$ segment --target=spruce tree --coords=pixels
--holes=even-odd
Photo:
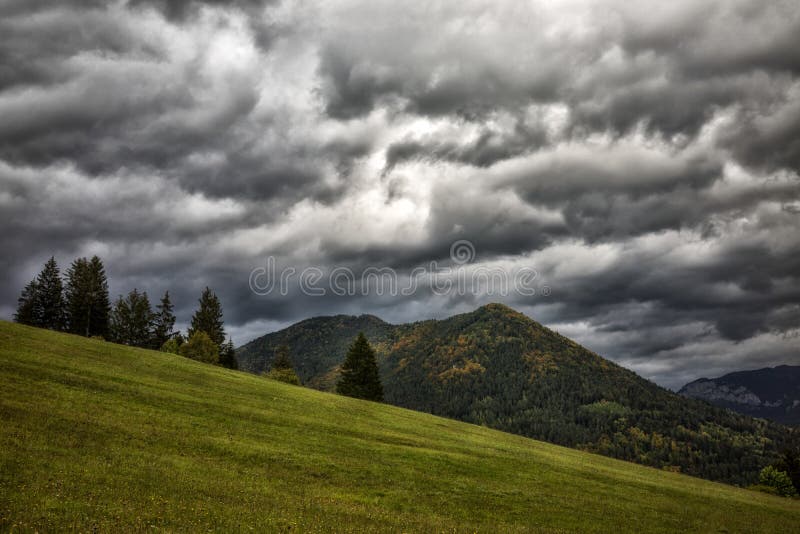
[[[43,269],[36,278],[36,288],[34,302],[34,309],[37,316],[37,326],[59,331],[64,330],[65,326],[65,311],[63,289],[60,272],[54,257],[51,257],[46,263]]]
[[[33,326],[40,326],[40,312],[36,308],[37,301],[36,297],[37,289],[37,282],[35,278],[29,282],[23,290],[21,295],[18,300],[18,305],[17,310],[14,316],[14,320],[18,323]]]
[[[135,288],[129,295],[129,301],[132,313],[131,344],[135,346],[145,348],[151,345],[154,316],[147,293],[146,292],[138,293]]]
[[[176,320],[176,318],[173,312],[174,307],[170,299],[169,293],[167,290],[156,308],[153,325],[153,332],[152,347],[158,349],[164,345],[168,340],[172,338],[175,334],[173,330]]]
[[[150,307],[150,300],[147,296],[147,291],[137,294],[136,288],[128,298],[134,297],[131,304],[131,308],[133,321],[132,328],[133,337],[132,344],[138,347],[149,347],[153,337],[153,308]]]
[[[67,270],[66,275],[67,280],[66,285],[67,314],[68,330],[75,334],[88,335],[89,313],[90,298],[88,295],[89,291],[88,282],[88,260],[85,258],[76,258]]]
[[[196,332],[205,332],[214,343],[219,347],[223,346],[226,337],[223,324],[223,316],[220,302],[217,296],[206,286],[199,300],[200,306],[193,316],[188,331],[188,335],[190,339]]]
[[[140,293],[135,288],[124,299],[120,296],[113,309],[110,318],[109,333],[112,341],[119,343],[143,348],[151,346],[152,340],[152,328],[154,315],[150,306],[149,300],[146,292]]]
[[[88,336],[97,336],[108,337],[110,306],[107,279],[102,261],[95,255],[89,260],[85,258],[77,258],[67,271],[66,304],[69,331],[73,333]]]
[[[223,345],[220,349],[219,354],[219,364],[224,367],[235,370],[238,369],[238,364],[235,355],[235,347],[231,338],[229,338],[228,342]]]
[[[109,323],[109,340],[115,343],[128,344],[129,337],[128,332],[131,321],[131,311],[127,300],[120,295],[111,311]]]
[[[375,353],[363,333],[359,334],[349,350],[345,360],[341,367],[341,377],[336,386],[336,390],[340,394],[357,398],[381,402],[383,401],[383,390],[381,382]]]

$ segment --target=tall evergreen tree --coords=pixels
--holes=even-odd
[[[131,309],[127,299],[124,298],[120,295],[114,305],[109,318],[109,340],[121,344],[128,344],[129,336],[128,334],[131,322]]]
[[[110,301],[107,278],[104,266],[102,260],[96,255],[90,259],[89,266],[90,279],[92,284],[94,300],[91,311],[90,335],[107,336],[110,311]]]
[[[58,266],[54,257],[51,257],[46,263],[43,269],[36,278],[36,289],[34,301],[34,309],[38,317],[38,326],[59,331],[65,329],[65,311],[63,287]]]
[[[193,316],[188,331],[188,337],[191,338],[195,333],[200,331],[205,332],[214,343],[220,348],[225,342],[226,336],[224,329],[222,309],[218,298],[207,286],[199,299],[200,306]]]
[[[66,272],[66,290],[67,328],[69,332],[77,334],[88,335],[87,329],[87,325],[89,321],[89,298],[87,294],[89,291],[87,280],[88,280],[88,260],[85,258],[77,258],[72,263]]]
[[[112,341],[138,347],[151,347],[154,315],[146,292],[140,293],[135,288],[124,299],[120,296],[111,314],[109,331]]]
[[[158,305],[157,305],[153,323],[153,332],[152,347],[159,350],[167,341],[173,337],[175,333],[173,330],[176,320],[176,318],[173,312],[174,307],[170,299],[169,293],[167,290]]]
[[[231,369],[238,369],[238,364],[235,355],[235,347],[231,338],[228,341],[220,347],[219,356],[219,364],[224,367]]]
[[[40,311],[36,308],[37,302],[36,296],[38,287],[36,279],[32,279],[24,288],[21,295],[18,300],[18,305],[17,310],[14,316],[14,320],[19,323],[31,326],[40,326]]]
[[[340,394],[357,398],[381,402],[383,401],[383,391],[375,353],[362,331],[358,336],[350,348],[341,369],[341,377],[336,386],[336,390]]]
[[[70,332],[87,336],[97,336],[108,337],[109,317],[111,309],[106,275],[104,267],[99,257],[95,256],[90,259],[84,258],[79,258],[74,261],[67,272],[67,284],[66,291],[68,326]]]

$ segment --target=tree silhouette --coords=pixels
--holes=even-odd
[[[226,337],[223,324],[223,316],[220,302],[216,294],[206,287],[203,292],[199,300],[200,306],[191,319],[191,324],[187,334],[190,339],[195,333],[200,331],[205,332],[212,341],[220,348],[225,342]]]
[[[336,386],[336,390],[340,394],[357,398],[381,402],[383,401],[383,389],[380,379],[375,353],[362,331],[357,337],[350,349],[341,368],[341,377]]]

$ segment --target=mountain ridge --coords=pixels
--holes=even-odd
[[[677,392],[684,396],[703,400],[724,408],[730,409],[747,415],[769,419],[788,425],[800,425],[800,366],[780,365],[779,366],[733,372],[716,378],[701,378],[685,385]]]

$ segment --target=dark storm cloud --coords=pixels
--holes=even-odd
[[[0,13],[6,16],[21,15],[28,15],[53,9],[54,5],[52,1],[48,0],[5,0],[0,6]],[[106,0],[62,0],[57,4],[61,7],[64,7],[75,10],[82,10],[105,7],[110,3]]]
[[[800,91],[796,90],[787,99],[765,113],[760,113],[756,110],[738,110],[730,129],[722,134],[722,139],[724,144],[733,150],[739,160],[749,165],[769,171],[785,168],[800,173]]]
[[[800,265],[795,257],[795,250],[784,253],[771,252],[762,246],[740,246],[724,252],[700,268],[688,268],[684,266],[662,265],[648,257],[634,257],[615,265],[613,271],[591,277],[591,284],[572,279],[559,297],[566,305],[574,307],[574,314],[584,314],[595,307],[609,309],[619,303],[621,294],[630,301],[658,303],[659,308],[655,316],[655,321],[663,321],[665,315],[680,315],[681,322],[696,321],[714,325],[721,336],[736,341],[744,340],[760,332],[796,328],[796,322],[787,321],[787,309],[798,301],[800,294],[798,288]],[[770,280],[788,278],[791,282],[791,289],[776,288]],[[641,356],[649,356],[645,345],[636,352]]]
[[[407,111],[431,116],[452,115],[479,119],[497,109],[512,109],[533,101],[551,101],[555,99],[561,73],[550,66],[535,69],[530,73],[510,71],[502,66],[482,63],[478,56],[470,57],[472,45],[461,49],[456,45],[445,51],[445,60],[452,63],[446,74],[435,71],[438,62],[420,42],[414,43],[415,31],[405,32],[401,26],[397,36],[401,42],[389,47],[382,36],[367,33],[360,42],[348,36],[341,41],[325,42],[319,70],[323,84],[321,90],[326,102],[326,112],[333,117],[343,119],[362,116],[381,104],[392,104],[393,99],[400,99],[399,106]],[[371,43],[371,39],[377,39],[380,43]]]
[[[319,313],[374,313],[394,322],[445,316],[501,299],[672,388],[707,371],[729,371],[757,364],[799,363],[794,338],[800,328],[800,140],[800,9],[791,1],[576,2],[419,4],[349,1],[296,3],[252,0],[8,1],[0,4],[0,212],[3,222],[0,307],[10,317],[20,288],[53,253],[64,268],[75,256],[99,254],[106,262],[115,295],[136,287],[155,298],[168,288],[185,324],[202,288],[210,284],[222,297],[228,326],[238,342]],[[283,268],[392,267],[405,277],[417,266],[453,266],[449,247],[456,240],[469,240],[477,253],[470,267],[535,268],[550,296],[468,294],[439,296],[424,288],[411,296],[307,296],[295,285],[288,295],[255,296],[247,284],[250,271],[272,254]]]
[[[218,7],[248,9],[271,4],[273,2],[269,0],[128,0],[128,5],[133,7],[140,6],[150,6],[160,10],[165,16],[171,20],[182,21],[192,14],[203,5]]]
[[[497,132],[484,127],[476,139],[463,145],[453,142],[439,142],[432,140],[427,143],[416,140],[406,140],[390,145],[386,152],[386,169],[390,170],[399,163],[411,160],[446,161],[462,163],[479,167],[487,167],[497,162],[534,151],[547,143],[547,133],[542,129],[529,126],[522,121],[518,121],[511,132]]]
[[[426,43],[439,42],[437,32],[404,25],[402,19],[390,30],[378,25],[375,30],[367,29],[357,39],[344,31],[326,41],[319,68],[327,113],[340,119],[361,116],[382,105],[397,106],[410,112],[431,116],[456,115],[482,121],[488,113],[501,109],[517,110],[531,103],[566,102],[570,107],[570,125],[573,133],[612,132],[620,136],[643,124],[651,132],[671,136],[680,134],[693,136],[719,109],[735,105],[749,108],[774,106],[786,100],[796,82],[800,59],[797,37],[800,27],[800,14],[793,3],[719,2],[694,5],[681,2],[651,14],[652,9],[609,2],[610,8],[597,7],[595,24],[609,24],[574,38],[552,39],[509,20],[506,37],[492,34],[489,41],[478,29],[474,39],[469,39],[471,28],[445,42],[438,54],[431,54]],[[422,150],[411,142],[398,145],[389,156],[402,157],[409,153],[437,153],[435,146]],[[524,24],[542,23],[542,14],[522,18]],[[746,156],[748,150],[742,146],[738,151]],[[446,145],[438,151],[453,152]]]
[[[147,31],[126,18],[123,10],[80,12],[69,4],[55,7],[36,17],[21,9],[0,24],[0,88],[6,88],[5,98],[0,104],[0,159],[21,166],[48,166],[67,161],[90,175],[98,176],[132,168],[174,176],[186,189],[220,197],[234,196],[250,199],[267,199],[281,196],[335,198],[337,185],[321,185],[321,168],[328,164],[344,169],[365,152],[364,146],[355,149],[345,140],[332,140],[328,146],[314,147],[301,133],[297,140],[286,139],[283,130],[289,118],[276,109],[254,117],[254,108],[259,100],[255,74],[239,68],[217,78],[206,62],[212,53],[204,42],[182,53],[192,54],[184,64],[171,64],[171,43],[162,39],[147,40]],[[159,3],[171,13],[184,13],[200,1]],[[210,5],[234,4],[253,7],[264,2],[205,2]],[[204,158],[209,154],[221,156],[209,162]],[[269,144],[259,144],[259,140],[271,137]]]
[[[152,8],[158,10],[170,21],[176,23],[184,23],[192,17],[197,17],[201,12],[201,8],[222,8],[228,10],[236,10],[247,14],[249,18],[249,27],[253,34],[256,44],[264,50],[268,50],[275,41],[286,29],[272,24],[268,18],[263,15],[263,8],[279,4],[280,0],[127,0],[127,5],[132,9],[139,9]]]
[[[667,51],[677,57],[677,67],[684,73],[707,77],[753,70],[800,73],[800,52],[797,48],[797,33],[800,28],[800,18],[792,1],[781,0],[767,3],[743,1],[724,3],[698,3],[688,6],[678,6],[667,20],[660,20],[655,16],[643,22],[636,8],[625,17],[625,31],[620,43],[623,48],[634,54],[645,52],[661,53]],[[769,38],[755,39],[750,37],[766,34]],[[638,10],[649,9],[643,5]]]
[[[26,3],[15,9],[8,5],[0,6],[0,66],[0,88],[5,90],[47,86],[63,83],[75,77],[76,71],[66,60],[82,52],[90,51],[94,53],[111,55],[128,54],[146,58],[157,59],[156,52],[146,42],[137,42],[134,33],[125,21],[108,16],[100,9],[87,9],[101,7],[105,2],[86,3],[86,11],[77,11],[75,4],[44,2],[38,6],[42,12],[37,14],[31,13],[36,6]]]

